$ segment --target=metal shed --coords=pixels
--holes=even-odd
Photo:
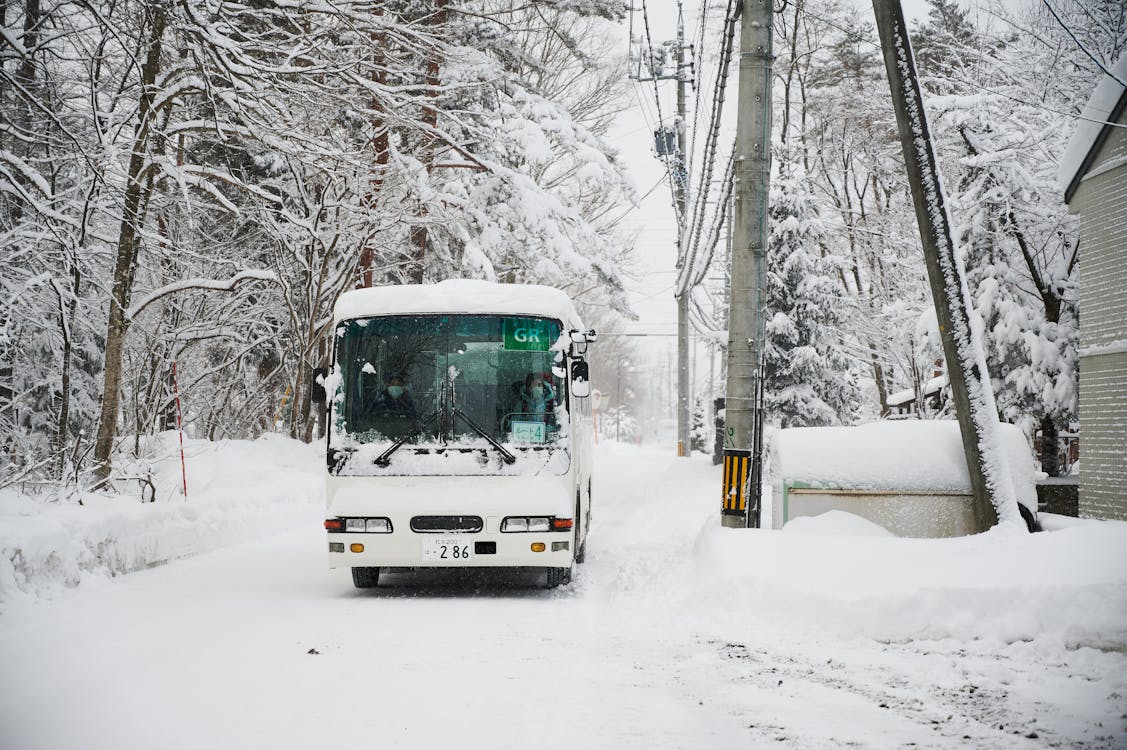
[[[866,518],[900,537],[956,537],[986,530],[975,527],[971,490],[958,423],[952,420],[897,420],[850,427],[787,428],[776,432],[771,442],[769,473],[772,502],[772,528],[780,528],[794,517],[819,515],[830,510],[841,510]],[[1033,454],[1024,434],[1014,425],[1002,424],[1000,430],[1018,501],[1035,514],[1037,505]]]

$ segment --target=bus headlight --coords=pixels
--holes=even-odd
[[[343,530],[348,533],[391,533],[393,530],[390,519],[385,517],[381,518],[348,518],[344,519]]]
[[[392,531],[390,520],[386,518],[370,518],[365,520],[365,532],[384,533],[389,533]]]
[[[502,533],[517,532],[524,532],[528,531],[528,518],[522,517],[506,517],[502,522],[500,529]]]
[[[546,532],[552,530],[553,522],[553,518],[549,517],[507,517],[503,519],[500,529],[502,533],[523,532]]]

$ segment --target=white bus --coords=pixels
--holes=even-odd
[[[406,285],[362,289],[344,293],[335,305],[332,367],[323,378],[328,411],[326,518],[330,568],[348,567],[358,588],[376,587],[382,569],[513,567],[543,569],[548,588],[570,583],[573,563],[583,562],[591,502],[592,425],[586,352],[595,332],[585,330],[569,298],[557,289],[453,279],[432,285]]]

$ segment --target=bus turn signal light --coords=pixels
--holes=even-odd
[[[545,543],[541,542],[536,542],[531,544],[531,552],[544,552],[546,547]]]
[[[573,527],[573,523],[572,519],[562,518],[554,518],[552,521],[552,529],[556,531],[569,530]]]
[[[362,553],[365,549],[363,544],[359,543],[352,543],[350,546],[350,550],[354,553]]]

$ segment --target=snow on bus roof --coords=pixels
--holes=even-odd
[[[520,315],[559,319],[567,328],[582,329],[582,322],[569,297],[559,289],[540,285],[501,284],[477,280],[452,279],[433,284],[381,286],[348,291],[339,297],[334,308],[334,316],[337,321],[355,318],[397,314],[489,314]]]

